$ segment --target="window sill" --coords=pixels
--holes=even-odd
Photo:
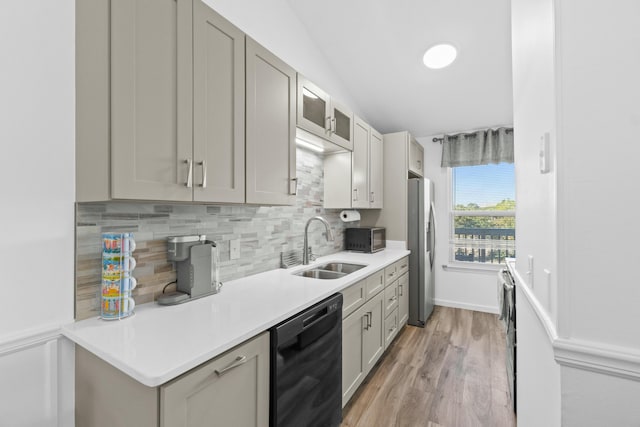
[[[453,271],[473,273],[479,273],[495,275],[498,271],[502,269],[507,268],[506,264],[480,265],[474,265],[470,263],[451,263],[447,264],[442,265],[443,270],[448,271]]]

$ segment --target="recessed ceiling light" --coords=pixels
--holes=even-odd
[[[456,59],[457,53],[457,49],[453,46],[449,44],[438,44],[428,49],[423,56],[423,61],[426,67],[433,69],[440,69],[449,66]]]

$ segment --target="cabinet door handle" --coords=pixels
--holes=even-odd
[[[418,169],[422,169],[422,162],[421,160],[417,160],[418,165]]]
[[[293,191],[290,191],[290,195],[297,195],[297,189],[298,179],[296,176],[295,178],[291,178],[291,182],[293,183]]]
[[[401,284],[398,285],[399,289],[399,292],[400,296],[403,296],[403,285]]]
[[[328,133],[326,132],[330,133],[331,131],[331,117],[329,116],[326,117],[325,132]]]
[[[369,314],[368,312],[364,314],[365,318],[365,322],[364,329],[367,330],[369,329]]]
[[[331,131],[332,133],[336,133],[336,119],[335,117],[331,119]]]
[[[202,167],[203,169],[203,173],[202,184],[200,185],[202,188],[206,188],[207,186],[207,167],[206,160],[203,160],[203,161],[199,163]]]
[[[184,162],[188,164],[188,173],[186,185],[187,188],[191,188],[193,185],[193,161],[192,159],[188,159]]]
[[[370,202],[373,203],[374,203],[375,199],[374,196],[374,192],[371,192],[370,195]]]
[[[372,312],[370,312],[372,311],[368,312],[368,327],[367,329],[371,328],[372,324]]]
[[[353,202],[354,201],[358,201],[358,190],[357,188],[353,190],[354,194]]]
[[[220,370],[214,370],[214,371],[218,376],[222,376],[223,375],[229,371],[245,363],[246,363],[247,359],[245,355],[241,355],[236,357],[236,359],[224,368]]]

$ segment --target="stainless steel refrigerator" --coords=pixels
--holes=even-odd
[[[435,254],[435,219],[433,209],[433,184],[429,179],[412,178],[408,180],[408,248],[411,252],[409,259],[409,313],[408,324],[423,327],[433,310],[434,290],[434,277],[433,266]]]

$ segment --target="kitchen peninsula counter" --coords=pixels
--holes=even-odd
[[[108,321],[96,318],[71,323],[62,328],[62,334],[69,339],[146,386],[156,387],[215,357],[333,294],[342,290],[408,255],[410,251],[388,248],[374,254],[342,252],[321,257],[311,264],[288,269],[277,269],[231,281],[225,283],[220,293],[173,306],[161,306],[155,303],[144,304],[136,307],[134,315],[125,319]],[[341,262],[367,265],[365,267],[338,279],[324,280],[296,276],[295,273],[328,262]]]

